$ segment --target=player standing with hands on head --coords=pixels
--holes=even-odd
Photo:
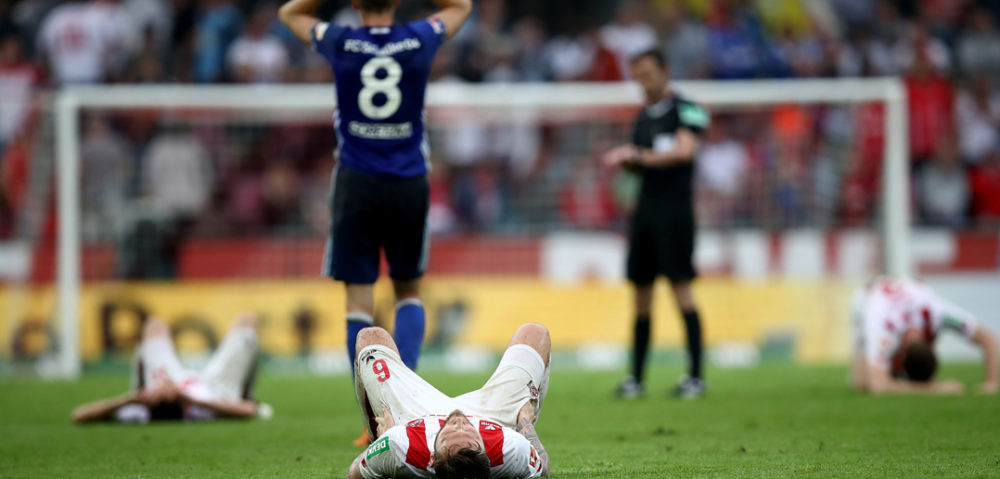
[[[355,29],[323,22],[312,15],[325,0],[290,0],[278,11],[282,21],[295,35],[327,59],[334,73],[337,104],[333,123],[337,137],[336,166],[332,183],[331,226],[324,261],[324,275],[345,283],[347,302],[347,349],[353,365],[358,331],[373,325],[375,283],[379,274],[381,248],[385,251],[397,301],[394,337],[405,365],[415,369],[424,336],[425,314],[420,297],[420,280],[426,268],[429,240],[427,225],[430,153],[424,122],[424,100],[432,61],[440,45],[458,31],[472,11],[472,0],[433,0],[440,11],[426,19],[396,26],[394,19],[399,0],[353,0],[353,6],[360,11],[363,26]]]
[[[702,331],[700,317],[692,296],[691,282],[697,276],[692,262],[695,240],[695,225],[692,181],[695,155],[700,143],[700,137],[709,123],[709,115],[703,108],[680,97],[668,88],[669,72],[664,56],[658,50],[650,50],[635,57],[631,63],[632,75],[643,89],[646,102],[635,123],[631,142],[605,153],[603,160],[607,166],[624,168],[637,172],[641,177],[641,189],[630,227],[627,267],[627,277],[633,286],[635,314],[633,345],[632,371],[618,387],[617,394],[624,398],[633,398],[644,394],[643,373],[649,345],[654,280],[661,274],[670,280],[673,296],[685,322],[690,363],[689,374],[682,377],[674,391],[675,395],[684,398],[696,398],[705,394],[706,388],[702,374]]]

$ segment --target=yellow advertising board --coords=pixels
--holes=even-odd
[[[292,355],[307,349],[342,349],[345,340],[343,288],[326,280],[288,281],[149,283],[109,283],[89,285],[82,292],[80,306],[80,340],[85,361],[97,359],[106,353],[129,351],[135,340],[140,317],[157,316],[175,326],[179,348],[199,348],[198,342],[209,342],[222,336],[232,319],[243,312],[258,314],[262,320],[261,345],[271,355]],[[559,285],[532,278],[429,277],[425,286],[425,302],[428,312],[427,341],[446,345],[455,344],[501,350],[516,327],[523,322],[540,322],[551,329],[554,348],[566,350],[592,344],[627,345],[631,334],[631,301],[628,286],[597,283]],[[775,334],[793,337],[795,358],[808,361],[837,360],[847,358],[849,333],[848,304],[852,283],[830,280],[806,281],[772,280],[746,282],[723,278],[706,278],[696,282],[695,293],[702,312],[708,346],[734,342],[759,344]],[[4,326],[0,331],[3,357],[44,347],[45,339],[36,337],[50,329],[55,303],[51,286],[26,290],[0,289],[0,310],[4,315]],[[658,288],[653,330],[655,344],[660,347],[678,347],[682,341],[683,327],[665,286]],[[377,285],[377,321],[391,329],[393,306],[389,282]]]

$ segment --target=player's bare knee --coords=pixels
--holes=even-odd
[[[233,327],[242,328],[256,329],[258,324],[258,319],[255,315],[248,313],[244,313],[237,317],[234,322]]]
[[[169,325],[161,319],[156,317],[152,317],[147,320],[143,330],[143,339],[150,339],[152,338],[169,336]]]
[[[524,344],[529,346],[536,350],[547,364],[551,349],[551,339],[547,327],[536,323],[526,323],[518,328],[512,338],[508,347],[517,344]]]
[[[368,346],[377,345],[387,346],[398,353],[398,350],[392,337],[386,330],[380,327],[374,326],[365,328],[359,331],[357,337],[356,348],[359,353]]]

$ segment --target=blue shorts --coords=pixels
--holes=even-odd
[[[429,245],[427,218],[429,207],[429,184],[426,176],[408,178],[378,177],[354,171],[339,165],[333,172],[331,203],[331,224],[324,257],[323,274],[338,281],[354,284],[374,284],[379,276],[380,251],[384,249],[391,279],[405,281],[421,278],[426,268]]]

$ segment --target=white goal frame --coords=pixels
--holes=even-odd
[[[80,151],[79,114],[83,108],[205,108],[229,110],[265,110],[332,111],[335,105],[333,88],[329,85],[223,86],[109,86],[67,87],[58,93],[55,105],[58,207],[57,313],[60,343],[57,377],[74,378],[80,374],[82,364],[79,341],[79,298],[81,286],[80,178]],[[880,102],[885,104],[885,146],[882,182],[882,222],[884,271],[889,274],[907,276],[912,272],[909,238],[909,166],[906,95],[902,82],[895,78],[864,79],[723,81],[676,81],[671,86],[704,106],[766,106],[784,104],[822,103],[852,104]],[[504,108],[511,107],[541,110],[555,110],[567,108],[636,105],[642,102],[642,93],[635,85],[624,83],[578,83],[574,84],[431,84],[426,101],[432,107],[462,106]]]

